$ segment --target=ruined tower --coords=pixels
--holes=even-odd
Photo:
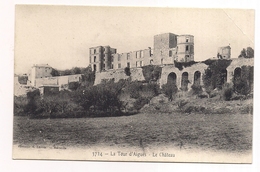
[[[177,36],[177,46],[176,48],[177,54],[175,58],[175,60],[181,62],[185,62],[194,61],[194,36],[192,35],[181,35]]]

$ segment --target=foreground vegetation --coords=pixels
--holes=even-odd
[[[242,114],[223,114],[207,115],[198,113],[194,114],[172,113],[143,113],[135,115],[129,116],[102,118],[92,118],[56,119],[51,120],[45,119],[34,119],[28,120],[27,117],[14,116],[14,144],[32,146],[34,145],[50,147],[56,146],[75,147],[107,146],[118,147],[138,147],[144,149],[148,149],[152,147],[162,148],[166,146],[169,148],[188,149],[199,149],[237,152],[248,151],[252,150],[252,115]]]

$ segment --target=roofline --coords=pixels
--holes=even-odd
[[[177,35],[180,36],[190,36],[194,37],[194,35],[188,34],[183,34],[181,35]]]

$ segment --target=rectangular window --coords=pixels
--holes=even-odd
[[[119,57],[121,56],[118,56],[118,60],[119,62],[121,58]]]
[[[96,54],[96,49],[94,49],[94,54]]]
[[[140,66],[143,66],[143,61],[140,61]]]
[[[142,50],[141,52],[140,55],[141,53],[141,58],[145,57],[144,56],[144,52]]]
[[[136,62],[136,67],[138,67],[138,62]]]
[[[113,64],[111,64],[111,69],[113,69]]]
[[[121,64],[119,63],[118,65],[118,69],[121,68]]]
[[[96,62],[96,56],[94,56],[94,62]]]
[[[189,51],[189,46],[187,45],[186,47],[186,51]]]
[[[105,64],[103,64],[103,69],[105,69]]]
[[[189,42],[189,38],[186,38],[186,42]]]
[[[169,57],[172,57],[172,51],[170,49],[169,53]]]
[[[130,62],[128,62],[127,65],[128,68],[130,68]]]
[[[127,53],[127,60],[131,59],[130,58],[130,53]]]

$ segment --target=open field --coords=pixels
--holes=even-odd
[[[89,118],[65,119],[29,119],[25,117],[14,116],[14,126],[13,141],[14,145],[26,145],[51,146],[80,147],[95,147],[100,145],[110,147],[117,147],[121,148],[136,147],[143,149],[149,149],[149,147],[163,147],[180,149],[185,150],[201,149],[206,150],[230,152],[243,152],[252,150],[252,122],[253,116],[248,114],[216,114],[212,115],[200,114],[160,113],[154,114],[142,113],[137,115],[117,117]]]

